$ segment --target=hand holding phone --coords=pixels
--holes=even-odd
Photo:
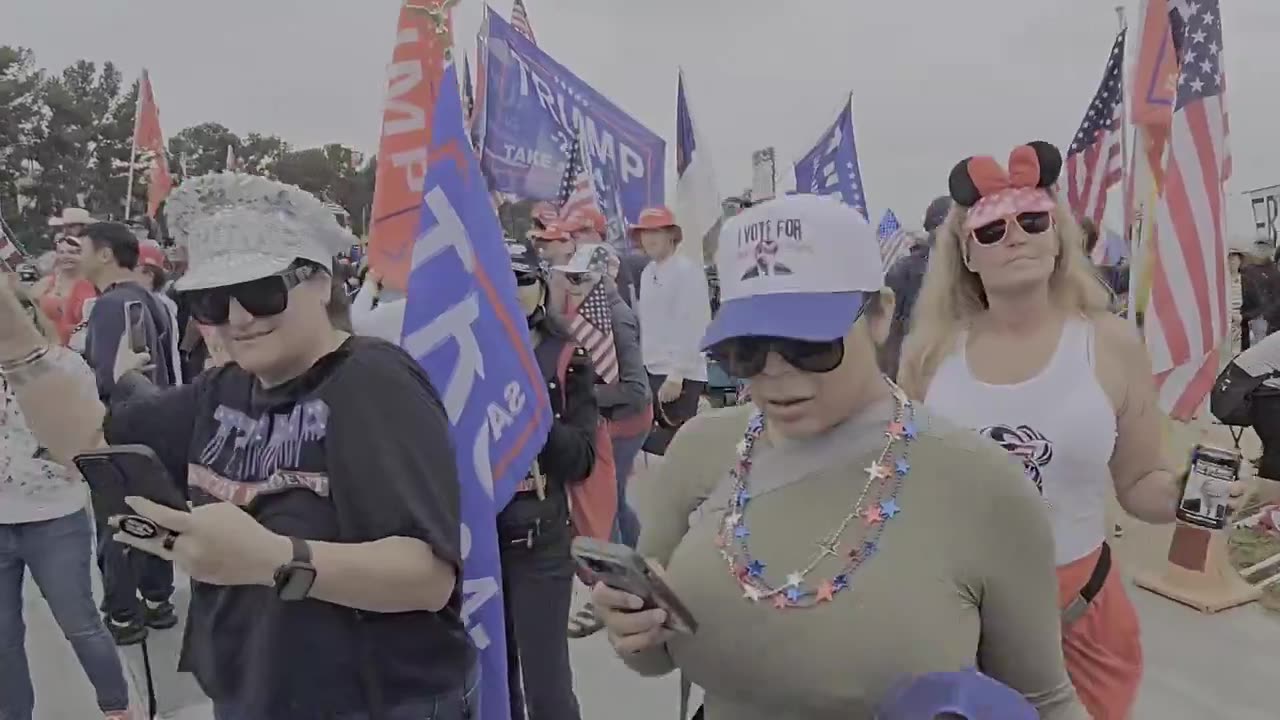
[[[126,334],[128,339],[130,350],[135,353],[145,353],[148,349],[145,309],[140,301],[127,301],[125,305]]]
[[[142,445],[119,445],[86,452],[76,456],[74,462],[90,488],[93,510],[100,525],[117,525],[122,532],[143,539],[152,539],[168,531],[150,519],[133,511],[124,499],[131,496],[139,496],[176,510],[187,510],[186,498],[158,457],[149,447]]]
[[[596,577],[601,585],[592,593],[598,610],[614,617],[602,617],[615,636],[624,634],[638,636],[632,643],[643,642],[644,637],[654,641],[661,635],[654,626],[689,636],[697,632],[697,621],[663,579],[658,569],[629,547],[602,542],[591,538],[579,537],[572,544],[571,553],[579,565]]]
[[[1190,465],[1184,478],[1176,516],[1183,522],[1214,530],[1220,530],[1226,527],[1228,517],[1243,496],[1246,485],[1239,480],[1244,458],[1238,452],[1198,445],[1193,448]]]

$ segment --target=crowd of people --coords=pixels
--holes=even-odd
[[[1119,273],[1100,273],[1088,260],[1097,229],[1082,228],[1057,193],[1063,158],[1049,143],[1018,145],[1005,163],[986,156],[962,159],[924,216],[925,238],[886,273],[875,232],[856,211],[831,198],[794,194],[749,207],[726,221],[716,253],[716,305],[702,264],[683,251],[680,221],[664,206],[643,211],[620,249],[605,241],[604,215],[538,209],[530,237],[507,239],[513,281],[555,417],[546,444],[498,518],[513,719],[580,719],[569,642],[604,631],[623,662],[640,675],[680,674],[704,690],[707,720],[961,717],[1122,720],[1131,716],[1144,666],[1136,614],[1110,556],[1105,506],[1112,492],[1128,514],[1152,524],[1173,522],[1184,469],[1165,465],[1151,366],[1137,333],[1114,312]],[[481,718],[477,652],[463,624],[460,503],[447,417],[436,387],[399,344],[407,298],[385,287],[376,271],[344,258],[353,240],[315,196],[267,179],[226,172],[187,180],[167,200],[167,223],[181,253],[168,253],[142,230],[70,209],[50,221],[57,235],[52,267],[39,281],[0,283],[0,668],[0,718],[31,720],[35,701],[23,644],[22,577],[30,571],[94,687],[104,718],[132,717],[117,647],[175,626],[174,565],[193,581],[179,669],[194,674],[220,720]],[[646,557],[700,624],[695,635],[673,632],[666,610],[599,583],[586,606],[573,608],[576,487],[602,481],[617,490],[609,539]],[[150,446],[189,501],[187,512],[135,497],[129,506],[163,530],[151,539],[122,533],[110,517],[93,524],[72,458],[87,450],[126,443]],[[1280,326],[1275,261],[1232,250],[1242,348]],[[568,331],[572,316],[590,311],[608,319],[613,348],[605,365]],[[707,412],[708,360],[743,384],[750,401]],[[100,610],[91,591],[89,558],[95,546],[105,591]],[[648,472],[648,502],[632,502],[627,485]]]

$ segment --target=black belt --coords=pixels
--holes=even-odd
[[[1067,607],[1062,610],[1061,617],[1063,626],[1069,626],[1083,617],[1092,602],[1101,591],[1107,579],[1111,569],[1111,556],[1109,544],[1104,542],[1101,547],[1099,555],[1091,575],[1086,583]]]

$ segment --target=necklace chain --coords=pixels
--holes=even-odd
[[[750,501],[749,478],[755,446],[765,428],[763,413],[758,411],[752,416],[738,448],[738,460],[730,472],[734,486],[717,537],[717,544],[730,572],[741,585],[746,599],[752,602],[767,600],[777,609],[813,607],[832,600],[834,596],[850,587],[852,577],[861,566],[878,552],[880,539],[886,524],[902,513],[896,499],[911,468],[906,457],[908,448],[917,435],[914,407],[899,387],[886,377],[895,401],[893,417],[885,432],[886,442],[876,460],[866,469],[867,479],[851,508],[834,530],[816,541],[817,550],[801,568],[788,574],[784,584],[772,585],[765,577],[766,565],[753,557],[750,551],[750,532],[746,515]],[[831,577],[813,585],[806,579],[828,558],[844,558],[841,569]],[[861,521],[866,531],[861,541],[852,543],[842,552],[842,539],[856,521]]]

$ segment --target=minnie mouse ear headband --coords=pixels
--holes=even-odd
[[[1062,155],[1056,147],[1044,141],[1034,141],[1014,148],[1010,154],[1007,171],[991,156],[969,157],[957,164],[950,173],[949,190],[951,198],[960,206],[969,209],[963,229],[968,232],[998,219],[1026,212],[1050,212],[1057,206],[1049,190],[1058,180],[1062,167]]]

